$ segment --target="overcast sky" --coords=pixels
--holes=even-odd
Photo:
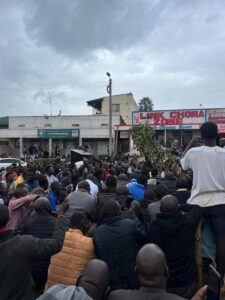
[[[225,107],[225,0],[220,0],[88,0],[0,0],[0,116],[11,115],[35,115],[50,114],[49,91],[52,98],[53,114],[58,114],[60,109],[65,114],[91,114],[91,108],[87,107],[86,101],[107,95],[106,91],[107,71],[111,73],[113,82],[113,94],[132,92],[136,101],[145,96],[152,98],[156,109],[167,109],[209,107]]]

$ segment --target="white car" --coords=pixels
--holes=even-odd
[[[27,163],[19,159],[15,158],[0,158],[0,169],[2,168],[6,168],[11,165],[14,164],[18,165],[17,166],[21,165],[22,167],[27,166]]]

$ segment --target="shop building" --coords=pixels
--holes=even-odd
[[[86,147],[87,151],[96,155],[104,155],[108,153],[108,147],[109,117],[106,115],[86,115],[84,116],[30,116],[10,117],[0,118],[0,155],[7,154],[17,157],[21,156],[24,152],[31,153],[29,152],[45,151],[54,154],[57,147],[61,154],[67,155],[70,153],[70,149],[80,146]],[[118,115],[113,115],[112,122],[113,126],[117,124],[121,124],[121,117]]]

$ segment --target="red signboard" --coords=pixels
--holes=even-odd
[[[204,124],[206,117],[204,109],[198,109],[194,110],[182,110],[160,111],[138,112],[133,112],[133,125],[144,124],[146,123],[152,126],[156,129],[170,129],[198,129],[203,122]]]
[[[208,121],[213,122],[217,124],[219,133],[225,133],[225,108],[215,108],[213,109],[208,109],[207,112]]]

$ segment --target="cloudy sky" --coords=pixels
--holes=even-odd
[[[53,114],[58,114],[60,109],[65,114],[90,114],[92,109],[87,107],[86,101],[106,95],[107,71],[112,74],[114,94],[132,92],[136,101],[146,95],[152,98],[156,109],[190,108],[205,107],[225,107],[225,0],[93,0],[0,0],[0,101],[1,105],[0,116],[9,115],[39,115],[50,113],[49,92],[52,99]]]

